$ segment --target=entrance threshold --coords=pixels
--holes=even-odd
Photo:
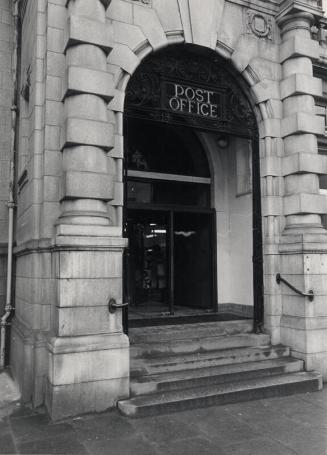
[[[218,313],[212,310],[193,309],[175,306],[175,310],[174,315],[164,311],[160,312],[160,309],[156,308],[157,311],[149,312],[149,309],[144,307],[143,312],[141,306],[136,309],[130,309],[129,314],[129,327],[132,328],[152,326],[168,325],[189,324],[211,322],[245,320],[252,319],[248,317],[236,315],[229,312],[222,312]]]

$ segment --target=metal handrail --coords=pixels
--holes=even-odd
[[[301,291],[296,288],[285,279],[282,277],[280,273],[279,272],[276,276],[276,281],[278,285],[282,282],[285,284],[292,290],[296,293],[302,296],[308,297],[310,302],[314,300],[314,294],[313,290],[309,290],[308,293],[305,293]]]

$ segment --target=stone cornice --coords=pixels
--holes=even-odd
[[[277,14],[276,19],[278,22],[282,21],[284,17],[300,13],[312,14],[316,20],[320,20],[323,16],[323,12],[322,8],[318,4],[318,0],[312,0],[309,1],[305,0],[282,0],[280,3],[279,13]]]
[[[264,12],[264,13],[274,15],[278,13],[279,9],[279,1],[277,0],[259,0],[254,3],[253,1],[249,0],[226,0],[226,2],[240,5],[255,11]]]

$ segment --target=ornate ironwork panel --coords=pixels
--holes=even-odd
[[[213,53],[206,56],[192,52],[186,45],[156,53],[145,60],[136,71],[127,87],[125,111],[128,116],[169,123],[185,125],[205,130],[252,136],[256,135],[257,127],[252,108],[250,104],[233,73],[226,66],[223,60]]]

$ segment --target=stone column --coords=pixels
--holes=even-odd
[[[108,151],[113,147],[114,137],[113,125],[109,123],[107,104],[112,97],[114,87],[112,77],[107,71],[107,57],[112,48],[111,27],[106,21],[106,10],[111,0],[67,0],[67,25],[64,51],[66,55],[66,77],[64,82],[63,101],[65,105],[65,118],[62,137],[63,179],[61,203],[62,211],[57,223],[52,259],[54,279],[56,284],[56,301],[53,307],[51,335],[48,342],[49,364],[46,403],[49,412],[53,420],[87,412],[101,411],[113,406],[119,398],[127,397],[129,392],[129,358],[128,339],[122,330],[121,309],[113,314],[109,312],[108,305],[109,299],[113,298],[120,304],[122,300],[122,253],[126,243],[122,236],[122,227],[109,218],[108,203],[114,199],[114,179],[115,171],[114,160],[108,157]]]
[[[324,124],[323,119],[315,115],[315,97],[322,95],[322,85],[320,79],[313,77],[313,61],[319,59],[319,43],[311,39],[311,27],[314,23],[315,15],[319,17],[321,10],[307,5],[299,6],[297,2],[289,2],[287,15],[282,14],[278,19],[282,41],[280,48],[280,55],[283,77],[279,86],[283,103],[283,118],[281,122],[281,131],[284,143],[284,155],[282,161],[282,172],[284,176],[284,213],[286,220],[286,226],[279,244],[280,264],[280,272],[293,286],[307,293],[311,288],[314,292],[314,300],[310,301],[308,297],[300,296],[284,284],[276,285],[276,293],[281,292],[282,304],[281,329],[281,342],[290,346],[294,356],[304,360],[307,371],[315,369],[323,373],[325,380],[327,376],[327,312],[326,308],[327,284],[327,235],[321,224],[320,215],[327,210],[326,196],[319,194],[319,180],[318,175],[327,169],[326,157],[318,155],[317,135],[324,134]]]
[[[318,152],[317,135],[325,133],[323,119],[315,115],[315,103],[314,96],[322,96],[322,84],[320,79],[313,77],[313,71],[312,60],[319,58],[319,44],[311,39],[311,29],[314,19],[312,14],[305,12],[296,12],[279,19],[282,41],[280,52],[283,79],[280,86],[281,98],[283,102],[283,118],[281,126],[281,132],[284,139],[284,153],[283,168],[285,188],[284,211],[286,218],[285,234],[322,232],[321,219],[320,215],[324,209],[319,191],[319,179],[317,173],[312,172],[311,160],[315,160]]]
[[[111,225],[108,217],[107,202],[114,198],[113,189],[113,176],[109,174],[107,153],[113,146],[113,125],[108,122],[107,104],[112,97],[113,86],[112,75],[106,71],[107,63],[107,57],[111,50],[111,28],[106,24],[105,9],[109,1],[68,0],[67,5],[69,13],[65,43],[66,61],[67,66],[63,92],[66,116],[62,138],[63,164],[62,213],[56,230],[59,235],[72,234],[90,235],[108,233],[100,227]]]

